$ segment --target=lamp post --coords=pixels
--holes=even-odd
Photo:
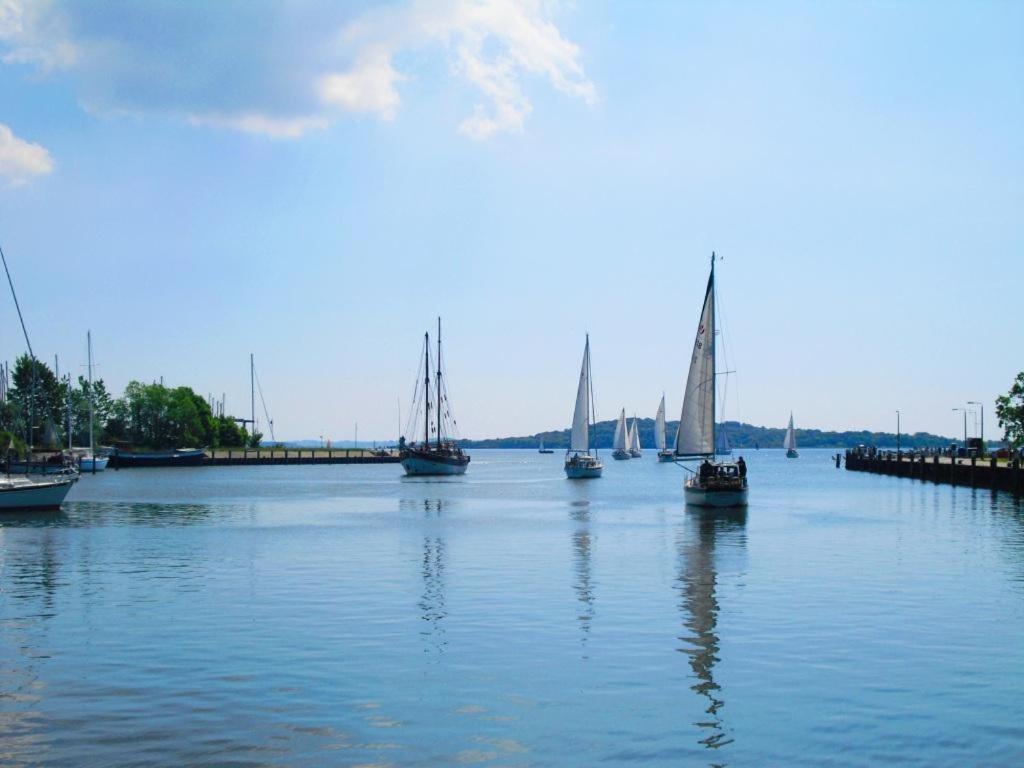
[[[897,431],[896,435],[897,455],[901,454],[900,453],[900,431],[901,433],[900,424],[900,410],[898,409],[896,410],[897,420]]]
[[[968,401],[968,405],[975,405],[979,406],[981,415],[980,430],[981,448],[982,456],[984,456],[986,444],[984,438],[984,408],[983,403],[976,401]]]

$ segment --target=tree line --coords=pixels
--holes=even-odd
[[[90,392],[93,405],[92,427],[97,444],[144,449],[165,449],[181,447],[252,447],[259,444],[263,434],[251,434],[231,416],[215,414],[206,399],[187,386],[169,387],[159,383],[129,382],[121,397],[114,397],[100,378],[91,383],[81,375],[74,381],[69,377],[59,379],[46,363],[22,354],[16,361],[11,373],[7,397],[0,405],[0,439],[4,448],[12,447],[20,453],[28,446],[54,448],[67,445],[69,431],[73,446],[89,445],[90,409]]]

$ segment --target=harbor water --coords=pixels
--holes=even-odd
[[[707,514],[682,504],[683,471],[646,451],[643,459],[607,463],[601,480],[566,481],[560,452],[475,451],[465,477],[403,479],[397,465],[231,467],[131,470],[83,476],[60,513],[0,516],[0,765],[53,766],[726,766],[1024,766],[1024,509],[1010,495],[837,470],[827,450],[804,450],[792,461],[779,450],[745,451],[752,487],[747,511]]]

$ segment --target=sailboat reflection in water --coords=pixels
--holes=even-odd
[[[678,548],[680,557],[680,574],[678,579],[684,628],[689,632],[679,639],[685,644],[678,650],[688,656],[691,670],[697,680],[690,689],[706,700],[704,712],[707,716],[694,723],[705,735],[699,742],[709,749],[718,749],[732,742],[733,738],[721,715],[725,702],[721,686],[715,681],[715,667],[719,663],[720,641],[718,632],[720,568],[719,553],[730,553],[745,548],[745,531],[746,511],[740,508],[726,512],[703,512],[686,516],[687,530],[680,532]]]

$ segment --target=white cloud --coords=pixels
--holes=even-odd
[[[401,89],[419,78],[415,66],[438,54],[447,56],[450,72],[478,96],[471,112],[458,127],[459,133],[474,139],[522,131],[533,107],[525,89],[527,78],[545,81],[554,89],[590,104],[596,100],[595,88],[583,71],[580,48],[565,38],[550,18],[554,0],[396,0],[359,13],[346,3],[317,0],[296,4],[254,4],[246,0],[220,0],[212,4],[135,1],[118,6],[74,0],[0,0],[0,63],[32,67],[67,80],[90,111],[116,115],[164,114],[205,125],[279,138],[296,138],[326,127],[343,113],[372,115],[384,120],[396,120],[402,104]]]
[[[453,54],[453,70],[485,98],[459,126],[460,133],[479,141],[500,132],[520,132],[532,107],[521,85],[524,73],[544,77],[557,89],[591,104],[596,101],[596,90],[583,71],[578,47],[564,38],[554,24],[544,18],[542,4],[536,0],[417,0],[404,8],[369,14],[348,26],[343,41],[359,50],[354,64],[349,70],[324,77],[319,90],[324,101],[355,112],[372,112],[384,119],[393,119],[401,101],[395,84],[404,78],[392,66],[396,53],[439,43]]]
[[[0,176],[4,176],[16,185],[25,183],[33,177],[51,173],[53,166],[53,161],[48,151],[38,144],[25,141],[17,137],[9,127],[0,122]]]
[[[194,125],[207,125],[236,130],[247,133],[258,134],[272,138],[287,139],[298,138],[313,130],[325,130],[329,123],[324,117],[310,116],[287,118],[278,118],[256,113],[243,113],[231,115],[213,114],[189,116],[189,122]]]

